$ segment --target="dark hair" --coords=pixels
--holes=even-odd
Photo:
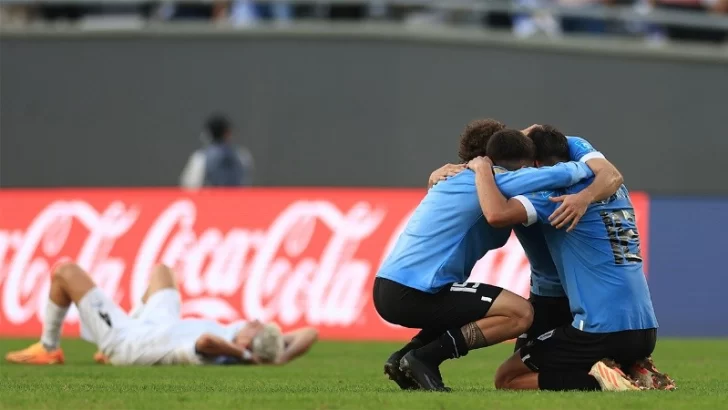
[[[483,119],[470,122],[466,127],[461,135],[458,155],[461,161],[467,162],[477,157],[486,155],[486,149],[488,142],[492,135],[501,130],[505,129],[505,125],[502,123],[493,119]]]
[[[527,166],[533,166],[535,155],[535,147],[532,140],[524,135],[521,131],[510,129],[506,129],[496,133],[491,137],[487,147],[487,154],[494,164],[505,168],[509,170],[515,170]]]
[[[206,130],[212,142],[222,142],[232,127],[231,123],[225,116],[221,115],[211,115],[208,119],[205,125]]]
[[[534,142],[536,149],[536,160],[540,163],[546,165],[553,165],[560,162],[568,161],[570,157],[568,144],[565,135],[555,128],[549,125],[542,126],[533,128],[527,136]]]

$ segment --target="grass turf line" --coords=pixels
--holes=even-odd
[[[62,366],[27,366],[0,364],[0,409],[176,409],[316,409],[323,410],[346,409],[489,409],[540,409],[576,410],[599,409],[728,409],[728,340],[659,340],[655,357],[658,367],[674,376],[680,389],[675,392],[581,393],[525,392],[500,392],[493,389],[493,375],[498,365],[511,353],[512,345],[506,344],[476,351],[461,359],[446,362],[442,368],[446,383],[455,390],[451,393],[402,392],[382,374],[383,361],[400,345],[387,343],[363,343],[321,342],[305,357],[285,367],[115,367],[96,365],[92,360],[94,346],[78,340],[64,341],[67,364]],[[0,354],[24,347],[32,340],[0,340]]]

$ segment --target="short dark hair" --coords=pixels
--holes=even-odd
[[[205,127],[210,139],[214,142],[219,142],[223,141],[227,134],[232,129],[232,125],[228,118],[223,115],[216,114],[211,116],[210,116],[206,122]]]
[[[494,164],[505,168],[509,170],[515,170],[527,166],[533,166],[536,148],[533,141],[524,135],[521,131],[512,129],[506,129],[496,133],[491,137],[487,147],[487,154]]]
[[[566,162],[570,159],[568,143],[565,135],[554,127],[549,125],[542,126],[533,128],[527,136],[534,142],[536,149],[536,159],[539,163],[547,165],[553,165],[560,162]]]
[[[505,129],[505,125],[497,120],[491,119],[481,119],[470,122],[466,127],[460,137],[460,144],[458,153],[459,157],[462,162],[468,162],[477,157],[486,155],[486,148],[492,135],[499,131]]]

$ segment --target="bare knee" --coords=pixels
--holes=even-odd
[[[533,374],[529,368],[522,361],[519,353],[515,353],[497,369],[494,381],[495,388],[501,390],[520,390],[526,388],[523,384],[518,381],[523,381],[523,377],[530,374]]]
[[[518,328],[520,333],[526,333],[531,326],[533,322],[534,316],[534,311],[532,306],[530,302],[524,300],[524,303],[519,303],[517,308],[514,311],[514,317],[517,323]]]
[[[79,302],[87,292],[96,286],[92,279],[81,267],[74,263],[70,262],[65,262],[57,265],[54,270],[51,280],[50,298],[57,304],[65,306],[72,301]]]
[[[149,279],[150,285],[154,283],[161,287],[176,287],[176,281],[174,273],[171,268],[163,264],[157,264],[153,269]]]
[[[79,266],[75,263],[71,262],[65,262],[58,264],[55,268],[51,279],[54,281],[61,281],[67,284],[78,282],[79,278],[86,278],[90,279],[89,275]]]
[[[489,313],[491,315],[498,315],[508,317],[512,322],[514,332],[521,334],[526,332],[530,327],[533,321],[534,315],[533,308],[530,302],[520,296],[506,290],[503,290],[501,294],[496,300]]]
[[[494,382],[495,388],[499,390],[503,390],[510,389],[510,382],[515,378],[511,373],[510,375],[506,365],[504,364],[499,367],[496,373]]]
[[[177,285],[174,273],[171,268],[163,264],[158,264],[153,269],[150,275],[147,289],[142,297],[142,303],[146,303],[151,295],[162,289],[177,289]]]

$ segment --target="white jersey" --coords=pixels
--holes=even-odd
[[[137,318],[132,318],[98,288],[94,288],[85,295],[78,305],[81,322],[81,333],[83,338],[96,344],[114,365],[158,365],[181,364],[196,365],[213,363],[196,353],[195,344],[203,334],[211,334],[232,342],[236,333],[245,325],[244,321],[235,322],[229,325],[223,325],[213,320],[199,319],[181,319],[181,300],[178,292],[170,288],[153,293]]]
[[[131,321],[128,328],[123,333],[123,341],[109,352],[109,359],[112,364],[125,365],[131,364],[138,365],[152,365],[159,364],[164,365],[179,364],[198,365],[212,363],[196,352],[195,346],[198,339],[204,334],[210,334],[231,341],[244,323],[240,322],[225,326],[212,320],[198,319],[180,319],[167,323],[155,323],[143,322],[137,319]]]

